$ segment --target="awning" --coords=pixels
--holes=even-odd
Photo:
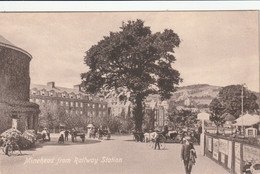
[[[259,123],[260,121],[260,116],[258,115],[254,115],[246,114],[242,116],[235,120],[236,122],[236,123],[232,125],[239,126],[251,126]]]

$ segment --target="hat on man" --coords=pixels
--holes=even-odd
[[[191,137],[190,136],[186,136],[185,139],[185,140],[190,141],[191,141]]]

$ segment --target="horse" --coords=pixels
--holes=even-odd
[[[155,138],[157,134],[156,132],[153,132],[149,133],[144,133],[144,138],[145,142],[151,141],[151,140],[155,139]]]

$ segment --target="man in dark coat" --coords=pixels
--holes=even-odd
[[[155,143],[155,148],[154,146],[155,151],[157,146],[158,146],[158,150],[160,150],[160,134],[158,130],[156,130]]]
[[[185,141],[183,145],[182,144],[181,155],[181,159],[183,160],[186,174],[191,174],[191,173],[192,166],[195,162],[191,160],[195,158],[194,157],[190,155],[194,153],[191,153],[191,151],[195,151],[193,144],[191,143],[191,139],[189,136],[185,137]]]
[[[68,141],[68,138],[69,132],[66,128],[65,133],[65,141]]]

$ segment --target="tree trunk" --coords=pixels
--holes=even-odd
[[[135,131],[140,132],[142,132],[142,128],[143,116],[143,108],[142,103],[143,99],[142,95],[138,94],[136,97],[134,111],[135,128]]]

